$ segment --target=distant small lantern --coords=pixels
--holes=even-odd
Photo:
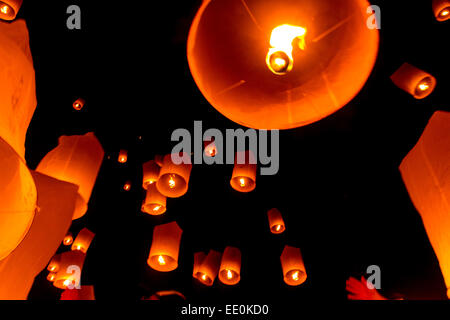
[[[222,256],[220,269],[219,274],[219,280],[223,283],[227,285],[234,285],[240,282],[241,258],[241,253],[239,249],[234,247],[226,247]]]
[[[148,186],[157,182],[159,175],[161,167],[159,166],[155,160],[151,160],[143,164],[143,188],[147,190]]]
[[[76,251],[80,251],[84,253],[86,253],[95,235],[96,234],[86,228],[83,228],[78,234],[74,241],[72,245],[71,250]]]
[[[194,260],[193,273],[193,277],[196,278],[199,271],[200,267],[202,263],[206,257],[206,254],[203,252],[198,252],[194,254]]]
[[[203,284],[207,286],[212,286],[217,275],[218,274],[221,261],[221,253],[214,250],[210,250],[208,254],[204,259],[201,264],[196,274],[195,278]]]
[[[131,189],[131,180],[130,182],[129,180],[125,182],[123,186],[123,190],[128,191]]]
[[[176,222],[172,222],[167,224],[159,225],[154,228],[152,244],[147,262],[152,269],[163,272],[167,272],[175,270],[178,266],[178,262],[179,250],[182,233],[183,232]]]
[[[59,271],[60,267],[61,256],[59,253],[52,258],[47,267],[47,270],[50,272],[55,272]]]
[[[119,163],[126,163],[127,161],[128,153],[127,151],[122,149],[122,150],[119,151],[118,160]]]
[[[236,152],[235,163],[232,175],[230,182],[232,188],[240,192],[249,192],[255,189],[256,185],[256,173],[257,167],[255,157],[251,151],[247,151],[243,152]]]
[[[47,277],[47,280],[51,282],[54,282],[56,277],[56,272],[50,272]]]
[[[166,210],[166,197],[159,192],[156,186],[156,184],[150,184],[148,187],[146,194],[146,197],[141,209],[142,211],[147,213],[151,215],[159,215],[163,214]]]
[[[285,246],[280,259],[285,283],[291,286],[296,286],[302,284],[306,280],[307,276],[300,249],[293,247],[289,246]]]
[[[61,254],[60,270],[56,273],[53,285],[58,288],[63,289],[74,287],[79,287],[80,285],[81,274],[86,256],[83,252],[79,251],[69,251]]]
[[[204,151],[206,156],[209,157],[214,157],[217,153],[217,148],[214,140],[210,140],[212,141],[204,141]]]
[[[9,21],[14,20],[22,4],[23,0],[1,0],[0,3],[0,19]]]
[[[284,232],[285,230],[285,224],[282,216],[280,211],[275,208],[273,208],[268,211],[268,216],[270,231],[274,234],[279,234]]]
[[[435,16],[438,21],[444,21],[450,19],[450,1],[448,0],[433,0],[432,5],[433,11]]]
[[[160,155],[156,155],[154,158],[154,160],[158,165],[158,166],[162,167],[163,166],[164,156]]]
[[[73,237],[71,233],[70,232],[64,237],[63,241],[63,245],[68,246],[72,244],[73,242]]]
[[[191,160],[189,154],[185,153],[178,154],[170,154],[165,156],[163,162],[156,185],[161,194],[165,195],[166,197],[175,198],[179,197],[183,195],[187,192],[190,175],[192,168]],[[179,157],[179,159],[183,162],[179,164],[175,164],[172,159],[172,155],[174,157]]]
[[[404,63],[397,71],[392,74],[391,79],[396,86],[413,96],[416,99],[422,99],[426,97],[432,93],[436,85],[436,79],[430,74],[407,63]]]
[[[82,109],[83,108],[85,104],[85,100],[81,98],[77,99],[77,100],[73,102],[73,108],[78,111]]]

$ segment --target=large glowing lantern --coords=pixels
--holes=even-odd
[[[10,144],[15,151],[23,158],[25,154],[25,139],[27,130],[36,106],[35,81],[35,74],[33,66],[33,62],[29,46],[29,37],[26,25],[23,20],[18,20],[10,23],[0,22],[0,120],[0,137]],[[6,1],[10,3],[15,1]]]
[[[150,267],[158,271],[167,272],[175,270],[178,266],[178,259],[181,236],[183,231],[175,221],[170,223],[156,226],[153,232],[153,238],[148,260],[147,262]]]
[[[182,153],[178,154],[169,154],[165,156],[163,162],[156,185],[161,194],[165,195],[167,197],[174,198],[179,197],[183,195],[187,192],[190,175],[192,167],[190,156],[186,153]],[[172,158],[173,158],[180,162],[176,164]]]
[[[78,234],[73,243],[71,247],[71,250],[77,250],[86,253],[92,241],[95,236],[95,233],[86,228],[83,228]]]
[[[363,87],[373,67],[378,51],[378,30],[368,28],[368,12],[369,2],[365,0],[340,1],[338,5],[335,0],[213,0],[203,2],[192,24],[188,39],[187,54],[190,70],[197,85],[208,101],[221,113],[230,119],[242,125],[258,129],[288,129],[315,122],[333,113],[349,102]]]
[[[161,167],[153,160],[151,160],[143,164],[143,188],[147,190],[147,189],[150,184],[154,184],[158,179]]]
[[[0,3],[0,19],[7,20],[7,21],[14,20],[22,4],[23,0],[1,0]]]
[[[222,254],[214,250],[210,250],[207,256],[203,260],[195,276],[195,278],[203,284],[207,286],[212,286],[219,271],[220,264],[221,262],[221,258]]]
[[[234,285],[240,282],[241,259],[241,253],[239,249],[234,247],[226,247],[223,254],[219,271],[219,280],[223,283],[227,285]]]
[[[439,263],[447,288],[447,294],[450,299],[450,112],[437,111],[431,118],[418,142],[402,161],[399,168],[404,182],[411,199],[417,210],[420,214],[426,231]]]
[[[163,214],[166,210],[166,197],[159,192],[155,184],[150,184],[152,185],[149,185],[146,193],[146,197],[142,206],[141,210],[151,215],[159,215]]]
[[[426,97],[432,93],[436,85],[436,79],[431,75],[426,72],[415,67],[405,62],[395,73],[391,75],[391,79],[396,86],[408,93],[417,99],[422,99]]]
[[[79,186],[79,194],[73,219],[77,219],[81,217],[86,213],[89,200],[100,168],[104,154],[103,148],[95,136],[92,132],[84,135],[64,136],[60,136],[58,146],[47,154],[40,162],[36,170],[37,171],[60,180],[70,182]]]
[[[32,176],[24,161],[11,147],[10,145],[0,138],[0,235],[0,260],[2,260],[16,248],[26,235],[33,220],[37,206],[37,190]]]
[[[68,251],[61,254],[60,267],[59,271],[56,274],[53,283],[54,286],[61,289],[72,288],[76,288],[80,287],[81,274],[86,256],[83,252],[79,251]]]
[[[438,21],[444,21],[449,19],[450,17],[450,1],[448,0],[433,0],[432,4],[433,10],[435,16]]]
[[[302,284],[306,280],[307,276],[301,253],[299,248],[292,247],[286,245],[284,249],[280,258],[281,262],[284,279],[285,283],[291,286],[296,286]]]
[[[275,208],[273,208],[268,211],[268,216],[270,231],[275,234],[279,234],[284,232],[285,228],[285,224],[282,216],[280,211]]]
[[[232,177],[230,181],[232,188],[240,192],[249,192],[254,190],[256,186],[256,175],[257,167],[256,160],[251,151],[237,151],[235,158],[235,163],[232,174]]]

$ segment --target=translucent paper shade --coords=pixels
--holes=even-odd
[[[10,21],[10,20],[14,20],[22,4],[23,0],[1,0],[0,3],[0,19]]]
[[[437,111],[431,118],[418,142],[403,160],[399,168],[404,182],[412,202],[421,216],[427,234],[438,260],[448,290],[447,293],[450,299],[450,112]]]
[[[81,275],[86,256],[83,252],[79,251],[68,251],[61,254],[61,258],[60,267],[59,271],[56,273],[54,282],[53,283],[54,286],[61,289],[66,289],[70,283],[74,286],[80,285]]]
[[[306,280],[307,276],[306,271],[300,249],[293,247],[289,246],[285,246],[285,247],[280,258],[282,267],[283,275],[285,283],[291,286],[296,286],[302,284]]]
[[[221,253],[214,250],[210,250],[207,256],[203,260],[201,264],[195,277],[203,284],[207,286],[212,286],[218,274],[221,261]]]
[[[438,21],[445,21],[449,19],[450,17],[450,1],[448,0],[433,0],[432,5],[433,11],[435,16]]]
[[[401,89],[411,95],[416,99],[423,99],[432,93],[435,88],[436,84],[436,79],[430,74],[418,68],[407,63],[404,63],[391,77],[392,82]]]
[[[84,135],[66,136],[60,137],[58,146],[47,154],[41,161],[35,170],[60,180],[70,182],[79,186],[79,194],[73,219],[77,219],[83,216],[87,212],[87,207],[104,155],[103,149],[99,142],[93,133],[88,133]]]
[[[219,273],[219,280],[223,283],[227,285],[234,285],[240,282],[241,259],[241,253],[239,249],[234,247],[226,247],[222,256],[222,258]]]
[[[157,187],[160,193],[167,197],[174,198],[179,197],[183,195],[187,192],[190,175],[192,168],[191,160],[190,159],[190,155],[184,153],[179,156],[183,159],[183,162],[179,164],[175,164],[173,160],[171,154],[165,156],[163,162],[159,175],[157,183]]]
[[[156,226],[153,232],[153,238],[148,260],[147,262],[149,266],[155,270],[163,272],[167,272],[175,270],[178,266],[178,260],[179,250],[182,233],[182,230],[175,221],[170,223]]]
[[[151,160],[143,164],[143,188],[147,190],[147,189],[150,184],[155,184],[158,179],[160,171],[160,166],[153,160]]]
[[[234,190],[241,192],[249,192],[254,190],[256,186],[256,175],[257,167],[255,157],[251,151],[247,151],[243,152],[239,151],[240,152],[236,152],[235,160],[235,164],[233,169],[232,176],[230,184]],[[240,156],[245,161],[239,161]]]
[[[0,111],[0,137],[6,141],[18,154],[22,158],[24,158],[25,152],[25,139],[27,130],[36,106],[35,79],[35,75],[32,58],[29,46],[29,39],[27,27],[23,20],[18,20],[11,23],[7,23],[0,21]],[[10,4],[15,1],[9,1]]]
[[[198,252],[194,254],[194,260],[193,273],[193,277],[196,278],[200,267],[206,256],[207,255],[203,252]]]
[[[159,215],[163,214],[166,210],[166,197],[159,192],[156,186],[156,184],[150,184],[148,187],[146,194],[146,197],[141,209],[142,211],[151,215]]]
[[[284,232],[285,230],[285,224],[282,216],[280,211],[275,208],[273,208],[268,211],[268,216],[270,231],[275,234],[279,234]]]
[[[233,121],[245,126],[257,129],[288,129],[308,124],[319,120],[333,113],[349,102],[362,88],[372,70],[378,51],[378,31],[367,27],[369,1],[355,0],[342,1],[337,5],[335,0],[215,0],[203,2],[192,24],[188,39],[187,54],[190,70],[197,85],[207,100],[222,114]],[[292,52],[293,66],[291,71],[284,75],[274,74],[266,65],[266,58],[271,45],[270,41],[273,29],[284,24],[301,27],[307,30],[304,36],[305,47],[302,51],[297,43]]]
[[[32,176],[24,161],[14,150],[10,145],[0,138],[0,235],[0,260],[2,260],[16,248],[25,236],[33,220],[37,206],[37,190]]]
[[[95,237],[95,233],[86,228],[83,228],[78,234],[74,241],[73,242],[71,249],[74,250],[78,250],[84,253],[86,253],[90,246],[92,241]]]

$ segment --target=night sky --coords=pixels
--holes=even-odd
[[[193,132],[194,120],[203,120],[203,128],[227,129],[241,127],[216,111],[201,94],[191,76],[186,59],[186,40],[190,25],[201,1],[158,2],[90,1],[25,1],[18,16],[25,19],[28,25],[36,75],[38,105],[27,134],[26,159],[30,168],[34,169],[45,154],[55,147],[59,136],[94,132],[105,150],[105,157],[91,197],[87,214],[72,224],[70,230],[75,236],[84,226],[96,233],[85,262],[81,284],[94,285],[97,300],[115,299],[136,300],[160,290],[174,289],[182,292],[189,300],[198,302],[239,300],[274,301],[317,299],[346,300],[345,281],[348,277],[364,275],[368,266],[375,264],[381,267],[381,293],[389,297],[400,295],[408,299],[446,299],[446,290],[436,257],[429,242],[420,217],[410,200],[397,167],[418,140],[428,120],[436,110],[450,110],[448,98],[449,72],[447,44],[450,24],[436,22],[431,9],[431,1],[402,2],[398,1],[371,1],[381,7],[380,49],[375,67],[364,88],[349,104],[325,119],[303,127],[280,131],[280,170],[276,176],[257,176],[255,191],[247,194],[236,192],[229,186],[233,165],[194,165],[187,194],[180,198],[168,199],[166,214],[155,217],[139,211],[146,192],[142,189],[142,164],[157,155],[169,153],[174,145],[170,138],[174,129],[185,128]],[[222,250],[227,246],[240,247],[242,254],[241,283],[228,288],[217,280],[212,288],[201,286],[192,277],[193,255],[196,251]],[[183,230],[178,269],[168,273],[155,272],[146,264],[154,225],[176,221]],[[403,62],[408,62],[432,74],[437,80],[436,90],[426,99],[416,100],[393,85],[389,77]],[[308,278],[300,287],[289,287],[283,281],[279,257],[285,244],[301,248]],[[46,280],[47,271],[43,271],[37,278],[29,296],[33,300],[58,300],[61,292]],[[279,207],[288,228],[281,236],[269,233],[266,210]],[[82,9],[82,30],[66,29],[66,7],[77,3]],[[122,165],[116,161],[119,149],[128,149],[128,162]],[[88,101],[81,111],[73,110],[72,104],[79,96]],[[121,188],[126,180],[132,180],[132,189],[127,193]]]

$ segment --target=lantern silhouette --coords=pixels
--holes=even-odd
[[[450,1],[448,0],[433,0],[432,5],[433,11],[435,16],[438,21],[444,21],[449,19],[450,17]]]
[[[190,156],[186,153],[182,153],[178,154],[170,154],[165,156],[163,162],[156,185],[160,193],[167,197],[174,198],[180,197],[186,193],[188,189],[188,185],[191,171],[192,167]],[[171,157],[176,158],[182,162],[179,164],[175,164]]]
[[[74,100],[73,107],[74,109],[78,111],[82,109],[84,107],[85,101],[84,99],[80,98],[75,101]]]
[[[161,167],[157,164],[155,160],[151,160],[143,164],[143,188],[147,190],[148,186],[148,185],[153,184],[157,181],[159,176],[160,171]]]
[[[78,234],[74,241],[72,245],[71,250],[75,250],[80,251],[84,253],[86,253],[95,235],[96,234],[86,228],[83,228]]]
[[[241,259],[241,253],[238,248],[230,247],[226,247],[222,256],[219,274],[219,280],[223,283],[227,285],[234,285],[240,282]]]
[[[148,187],[146,194],[146,197],[141,210],[151,215],[159,215],[163,214],[166,210],[166,197],[159,192],[156,186],[156,184],[150,184]]]
[[[392,73],[391,79],[395,85],[404,91],[408,93],[417,99],[422,99],[426,97],[432,93],[436,85],[436,79],[431,75],[405,62],[393,75]]]
[[[399,167],[402,177],[410,197],[421,217],[426,231],[439,263],[441,271],[447,287],[447,294],[450,299],[450,112],[438,111],[434,113],[417,143],[402,161]]]
[[[214,140],[210,141],[204,141],[204,151],[206,156],[210,157],[214,157],[217,153],[217,148]]]
[[[204,259],[199,267],[195,277],[198,280],[203,284],[207,286],[212,286],[217,275],[218,274],[221,261],[221,253],[214,250],[210,250],[208,254]]]
[[[291,286],[296,286],[302,284],[306,280],[307,276],[301,253],[299,248],[292,247],[286,245],[283,251],[280,259],[285,283]]]
[[[339,10],[336,10],[336,0],[251,0],[241,1],[215,0],[203,2],[192,24],[189,34],[187,48],[188,63],[194,79],[201,92],[214,108],[231,120],[245,126],[257,129],[288,129],[315,122],[333,113],[349,102],[363,87],[374,65],[378,49],[378,31],[367,27],[369,1],[363,0],[351,0],[339,3]]]
[[[60,268],[56,274],[53,283],[54,286],[61,289],[72,288],[72,287],[76,288],[80,286],[81,273],[82,271],[86,255],[80,251],[68,251],[61,254]]]
[[[60,300],[80,300],[84,301],[91,300],[95,300],[94,286],[90,285],[86,285],[88,286],[81,286],[80,289],[65,289],[61,294]]]
[[[155,270],[163,272],[167,272],[175,270],[178,266],[178,259],[181,236],[183,232],[176,222],[171,222],[171,223],[155,226],[153,233],[153,238],[148,260],[147,262],[149,266]]]
[[[119,163],[126,163],[127,161],[128,156],[128,152],[127,151],[122,149],[122,150],[119,151],[118,160]]]
[[[54,282],[56,278],[56,272],[50,272],[47,276],[47,280],[51,282]]]
[[[83,216],[87,212],[87,207],[104,155],[104,150],[95,136],[92,132],[84,135],[66,136],[61,136],[58,141],[58,146],[47,154],[40,162],[36,170],[37,171],[60,180],[70,182],[79,186],[79,194],[73,219],[77,219]]]
[[[200,267],[206,256],[207,255],[203,252],[198,252],[194,254],[194,260],[193,273],[193,277],[196,278]]]
[[[63,241],[63,245],[68,246],[72,244],[73,242],[73,237],[71,233],[69,233],[64,237]]]
[[[130,182],[129,180],[125,182],[123,186],[123,190],[125,191],[129,191],[131,188],[131,180]]]
[[[256,173],[257,167],[255,158],[252,152],[248,151],[243,152],[238,150],[235,157],[235,163],[232,174],[232,177],[230,181],[232,188],[240,192],[249,192],[254,190],[256,186]]]
[[[282,216],[279,210],[275,208],[273,208],[268,211],[268,216],[270,231],[275,234],[279,234],[284,232],[285,228],[285,224]]]
[[[12,20],[14,20],[22,4],[23,0],[1,0],[0,3],[0,19],[7,20],[7,21]]]

